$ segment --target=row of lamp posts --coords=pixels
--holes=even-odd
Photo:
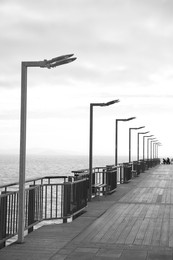
[[[27,61],[21,63],[21,106],[20,129],[20,149],[19,172],[19,210],[18,239],[18,243],[23,243],[24,239],[25,219],[25,187],[26,155],[26,130],[27,108],[27,68],[29,67],[52,68],[72,62],[77,58],[72,57],[73,53],[68,55],[65,55],[54,58],[50,60],[36,61]],[[115,100],[105,103],[90,103],[90,124],[89,157],[89,201],[91,201],[92,193],[92,172],[93,142],[93,107],[97,106],[104,107],[112,105],[119,102],[119,100]],[[126,122],[135,119],[135,117],[131,117],[126,119],[116,119],[115,144],[115,165],[119,164],[118,163],[117,159],[118,153],[118,122],[121,121]],[[129,162],[131,162],[131,130],[133,129],[137,130],[143,128],[144,127],[132,128],[129,129]],[[145,132],[143,133],[138,133],[138,140],[139,138],[139,134],[145,134],[149,132]],[[159,145],[161,144],[155,141],[151,141],[151,143],[154,142]],[[138,152],[139,150],[139,144],[138,146]],[[158,148],[157,150],[157,156],[158,154]],[[139,152],[138,154],[138,160],[139,158]],[[150,138],[149,137],[148,142]],[[154,151],[153,154],[154,157]],[[147,137],[149,136],[144,136]],[[154,139],[156,138],[151,138]]]

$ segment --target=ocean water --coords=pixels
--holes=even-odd
[[[31,179],[47,176],[51,176],[71,175],[73,170],[88,169],[89,165],[89,160],[88,156],[72,156],[74,155],[69,156],[41,155],[27,155],[26,160],[26,179]],[[0,186],[20,181],[19,180],[19,156],[15,155],[0,155]],[[93,167],[103,167],[107,165],[111,165],[114,164],[114,156],[93,156]],[[38,224],[34,226],[34,230],[44,225],[53,224],[58,224],[62,223],[62,220],[57,220],[47,221],[43,221]],[[11,238],[6,242],[7,246],[16,241],[18,236],[15,236]],[[128,162],[126,155],[118,158],[118,162]],[[24,234],[27,235],[27,230]]]
[[[88,169],[88,156],[76,156],[70,155],[72,156],[48,155],[27,155],[26,160],[26,179],[48,176],[53,175],[53,176],[68,175],[72,174],[72,170]],[[15,155],[0,155],[0,186],[11,183],[19,181],[19,156]],[[108,165],[114,164],[114,156],[93,156],[93,167],[101,166],[100,167]],[[119,162],[127,162],[127,156],[119,157]]]

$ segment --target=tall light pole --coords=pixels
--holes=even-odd
[[[131,118],[123,119],[116,119],[116,121],[115,125],[116,123],[115,128],[115,166],[117,166],[117,162],[118,150],[118,123],[119,121],[126,122],[134,119],[137,117],[129,117]]]
[[[72,54],[68,54],[70,55],[65,55],[54,58],[50,60],[36,61],[25,61],[21,63],[21,106],[20,127],[20,150],[19,171],[19,211],[18,232],[18,243],[23,243],[24,239],[25,217],[25,175],[26,165],[25,167],[26,161],[26,129],[27,107],[27,68],[30,67],[48,68],[48,69],[65,64],[66,64],[75,60],[77,58],[70,58],[74,55]]]
[[[145,138],[148,137],[152,137],[154,135],[151,135],[147,136],[143,136],[143,160],[145,160]]]
[[[139,161],[139,135],[142,134],[146,134],[150,132],[148,131],[146,132],[139,132],[137,136],[137,161]]]
[[[102,107],[103,107],[107,106],[112,105],[119,102],[119,100],[115,100],[105,103],[90,103],[90,126],[89,143],[89,196],[88,200],[91,201],[92,195],[92,166],[93,150],[93,107],[97,106]]]
[[[149,141],[151,140],[155,140],[157,138],[154,137],[152,138],[148,138],[147,141],[147,159],[149,159]],[[150,155],[151,153],[151,145],[150,147]]]
[[[157,141],[155,137],[152,141],[151,139],[150,146],[150,159],[153,159],[153,153],[154,145],[153,147],[154,142],[157,142],[158,140]]]
[[[148,138],[147,141],[147,159],[149,159],[149,141],[157,138]]]
[[[158,155],[158,147],[163,145],[159,142],[157,144],[157,150],[156,154],[157,158],[159,158]]]
[[[157,158],[156,153],[156,144],[157,146],[159,142],[158,141],[157,139],[154,143],[153,141],[153,159]]]
[[[138,130],[146,127],[144,126],[140,126],[142,127],[130,128],[129,129],[129,164],[131,161],[131,130]]]

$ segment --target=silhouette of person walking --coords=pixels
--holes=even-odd
[[[170,159],[168,157],[166,163],[169,164],[170,164]]]

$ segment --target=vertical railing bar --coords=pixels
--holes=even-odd
[[[8,204],[7,202],[8,207],[7,205],[8,209],[8,222],[7,220],[8,225],[7,223],[8,229],[8,236],[10,232],[10,215],[11,201],[11,196],[10,195],[6,198],[8,198]]]
[[[38,219],[40,220],[41,204],[40,195],[40,190],[41,188],[39,184],[38,189]]]
[[[35,219],[38,220],[38,202],[39,204],[38,199],[39,199],[38,196],[38,186],[35,186]]]
[[[40,211],[41,212],[41,216],[40,217],[41,220],[43,219],[43,184],[41,185],[41,188],[40,188],[40,194],[42,194],[40,195],[40,199],[41,199],[41,211]],[[42,182],[43,183],[43,182]]]
[[[56,184],[56,218],[57,218],[58,204],[58,184]]]
[[[14,234],[15,224],[15,217],[16,203],[16,193],[14,193],[14,208],[13,221],[13,229],[12,233]]]
[[[15,232],[16,228],[16,222],[17,214],[16,216],[17,208],[17,192],[15,192],[14,202],[15,200],[14,206],[15,210],[14,208],[14,227],[13,232],[15,235],[16,230]]]
[[[37,219],[37,189],[35,185],[34,190],[34,220]]]
[[[13,202],[13,194],[11,194],[12,199],[11,208],[11,219],[10,223],[11,221],[10,226],[10,235],[12,235],[13,223],[13,205],[14,207]]]
[[[61,186],[61,216],[63,219],[64,215],[63,209],[64,201],[64,186],[65,185]]]
[[[26,200],[25,203],[25,217],[24,215],[25,219],[25,229],[28,225],[28,216],[27,218],[28,214],[28,197],[29,190],[27,191],[26,189],[25,191],[25,195],[26,193],[25,200]]]
[[[52,218],[52,201],[53,197],[52,199],[52,193],[53,185],[49,186],[51,187],[51,203],[50,212],[51,210],[50,214],[50,218]]]
[[[18,216],[19,202],[18,197],[19,193],[17,191],[17,201],[16,214],[16,232],[17,234],[18,226]]]
[[[37,221],[39,219],[39,215],[40,203],[39,189],[39,187],[38,185],[36,190],[37,198]]]
[[[45,220],[47,217],[47,184],[45,187]]]

